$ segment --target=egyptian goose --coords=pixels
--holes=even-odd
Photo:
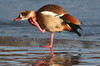
[[[80,21],[76,19],[76,18],[72,16],[61,7],[57,5],[51,4],[47,4],[49,5],[46,5],[42,7],[37,11],[36,12],[34,11],[22,11],[16,19],[15,17],[15,21],[22,20],[28,20],[31,24],[35,26],[43,33],[46,31],[51,32],[50,38],[50,42],[49,46],[41,46],[47,48],[52,48],[53,46],[53,42],[54,32],[68,31],[76,33],[78,36],[82,36],[81,35],[77,30],[77,29],[81,29],[82,31],[82,28],[78,25],[80,25]]]

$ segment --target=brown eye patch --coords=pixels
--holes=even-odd
[[[29,14],[26,12],[22,12],[21,15],[23,16],[27,16]]]
[[[29,11],[25,11],[21,13],[22,16],[26,16],[31,12]]]

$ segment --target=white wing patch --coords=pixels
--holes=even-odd
[[[64,14],[59,15],[49,11],[42,11],[41,14],[47,15],[51,15],[56,17],[60,17],[64,15]]]

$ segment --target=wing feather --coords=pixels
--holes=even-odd
[[[78,20],[74,17],[69,14],[65,14],[63,17],[68,21],[69,21],[74,24],[79,25],[80,25],[80,21]]]

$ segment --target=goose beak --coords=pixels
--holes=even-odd
[[[18,21],[22,19],[23,18],[17,17],[19,18],[15,18],[14,21]]]

